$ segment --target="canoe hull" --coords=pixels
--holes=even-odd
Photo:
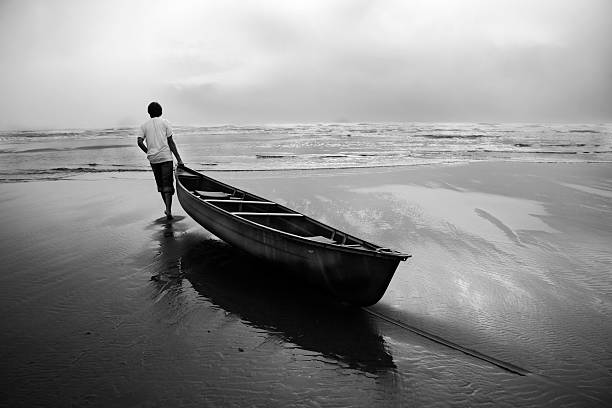
[[[177,182],[177,192],[179,201],[186,212],[198,223],[216,236],[228,243],[252,255],[282,267],[284,272],[293,274],[297,280],[303,279],[322,287],[339,299],[360,306],[370,305],[379,301],[389,284],[399,263],[403,258],[382,253],[374,253],[328,245],[267,228],[220,210],[212,205],[208,205],[185,189],[181,184]]]

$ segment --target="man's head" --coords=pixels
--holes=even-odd
[[[148,106],[148,112],[151,118],[158,117],[162,116],[162,109],[161,105],[157,102],[151,102]]]

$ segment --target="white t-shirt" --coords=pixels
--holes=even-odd
[[[168,121],[159,117],[155,117],[150,119],[141,126],[141,135],[145,140],[147,148],[147,157],[151,163],[160,163],[170,161],[172,161],[172,154],[168,145],[167,138],[173,136],[172,130]]]

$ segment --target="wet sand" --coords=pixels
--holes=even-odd
[[[189,218],[175,201],[176,220],[167,224],[151,174],[80,176],[69,180],[0,184],[0,243],[2,326],[0,331],[3,381],[2,405],[13,406],[558,406],[605,406],[612,398],[612,168],[606,164],[479,163],[453,166],[321,171],[217,173],[211,175],[288,206],[361,237],[414,255],[399,267],[383,300],[366,310],[340,304],[300,282],[292,282],[215,238]],[[463,352],[464,348],[521,369],[522,376]]]

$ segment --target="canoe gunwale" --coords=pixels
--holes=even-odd
[[[329,244],[313,240],[305,237],[280,230],[264,225],[242,217],[215,206],[198,197],[183,186],[181,186],[186,193],[192,197],[207,205],[207,207],[227,218],[231,218],[238,222],[249,225],[256,228],[264,229],[273,233],[285,236],[288,238],[300,241],[306,245],[335,250],[339,250],[343,252],[383,258],[399,258],[403,261],[411,257],[411,255],[398,253],[397,252],[389,253],[377,250],[370,250],[366,248],[358,248],[346,246],[339,244]]]
[[[386,259],[397,259],[404,261],[412,256],[411,255],[398,252],[352,236],[342,231],[317,221],[303,214],[274,202],[236,188],[211,178],[187,168],[179,169],[209,180],[240,193],[245,193],[264,202],[270,202],[275,204],[286,210],[290,211],[289,215],[294,214],[299,214],[309,221],[322,226],[331,231],[342,234],[377,248],[373,249],[344,246],[345,245],[320,242],[309,238],[270,227],[266,225],[249,220],[231,212],[216,206],[205,199],[200,197],[185,187],[179,179],[180,175],[176,173],[177,186],[191,197],[199,201],[199,203],[214,211],[225,218],[229,218],[237,222],[256,228],[264,229],[272,233],[280,235],[292,240],[296,240],[305,245],[343,252],[350,254],[358,254],[362,256],[367,256]],[[215,201],[227,201],[225,200],[212,200]]]

